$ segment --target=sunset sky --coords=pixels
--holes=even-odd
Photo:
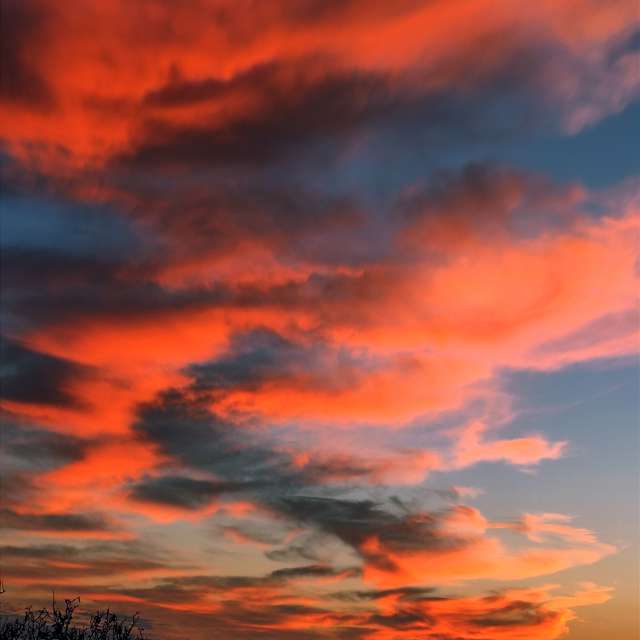
[[[2,344],[2,613],[78,595],[84,612],[107,607],[126,615],[140,610],[150,640],[638,640],[638,487],[640,204],[640,26],[637,0],[2,0],[0,105]]]

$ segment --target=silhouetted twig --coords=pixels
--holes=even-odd
[[[31,607],[27,608],[23,616],[12,620],[7,620],[0,622],[0,640],[144,640],[143,630],[139,623],[138,613],[134,615],[130,620],[120,619],[108,609],[94,614],[87,625],[79,626],[72,625],[74,613],[80,604],[80,599],[65,600],[65,608],[61,609],[57,607],[54,593],[51,610],[44,608],[35,612]]]

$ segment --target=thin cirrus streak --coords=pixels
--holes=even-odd
[[[8,611],[48,600],[51,590],[125,613],[141,610],[150,637],[403,640],[595,640],[606,630],[622,640],[633,639],[636,577],[622,571],[633,546],[633,425],[637,377],[640,180],[623,138],[608,138],[638,110],[637,7],[630,1],[550,0],[526,7],[506,0],[296,1],[101,1],[2,0],[1,157],[3,177],[2,242],[2,575]],[[580,149],[561,167],[567,149]]]

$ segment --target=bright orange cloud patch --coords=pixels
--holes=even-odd
[[[608,602],[614,591],[590,582],[571,588],[576,575],[612,584],[609,574],[630,545],[628,498],[630,387],[638,344],[640,191],[624,133],[640,91],[634,9],[627,0],[545,0],[525,5],[508,0],[285,0],[91,1],[1,0],[0,140],[3,177],[0,405],[2,432],[2,576],[14,609],[64,590],[96,605],[143,611],[153,639],[286,640],[580,640],[574,609]]]

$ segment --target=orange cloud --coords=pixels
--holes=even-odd
[[[393,549],[374,536],[365,541],[361,549],[365,557],[364,579],[382,588],[395,588],[403,585],[446,584],[482,579],[505,580],[521,580],[555,573],[571,567],[594,563],[615,552],[615,547],[598,541],[592,532],[565,524],[554,524],[554,520],[565,520],[564,516],[556,514],[525,515],[522,526],[509,527],[524,533],[531,540],[537,543],[543,542],[543,535],[555,535],[568,544],[562,547],[542,546],[531,546],[512,551],[498,538],[487,534],[488,529],[505,528],[505,524],[488,522],[477,509],[461,506],[452,511],[443,521],[440,527],[441,532],[449,536],[462,536],[465,542],[451,547],[419,550],[411,549]]]
[[[390,616],[399,611],[425,614],[425,622],[418,622],[405,630],[399,629],[381,629],[368,636],[371,640],[389,640],[397,638],[413,638],[417,630],[446,636],[459,637],[463,634],[473,637],[477,636],[494,640],[554,640],[564,636],[569,630],[568,623],[575,618],[573,607],[602,603],[610,597],[610,589],[587,583],[575,596],[553,596],[554,587],[545,587],[538,589],[513,589],[488,597],[446,598],[426,599],[422,602],[403,601],[402,592],[382,598],[379,602],[384,615]]]
[[[288,106],[297,93],[312,90],[333,74],[382,74],[391,89],[400,83],[404,92],[433,92],[442,89],[470,90],[503,70],[524,44],[560,49],[570,60],[579,59],[590,73],[586,78],[576,71],[576,64],[555,60],[536,81],[555,102],[569,103],[568,128],[575,130],[608,112],[620,109],[637,90],[629,58],[620,62],[616,71],[619,81],[615,94],[607,90],[605,67],[607,44],[629,32],[634,16],[629,3],[619,0],[606,4],[582,0],[539,3],[523,11],[507,1],[403,2],[392,6],[351,1],[324,11],[308,6],[287,9],[287,5],[244,11],[235,3],[216,0],[186,4],[178,10],[160,5],[132,8],[121,0],[103,0],[71,9],[48,0],[26,2],[13,21],[22,31],[9,41],[14,68],[5,91],[1,134],[25,159],[46,159],[49,170],[55,171],[66,164],[100,163],[133,147],[149,128],[156,133],[175,127],[205,122],[221,128],[238,121],[250,122],[286,93]],[[267,87],[237,80],[274,61],[286,61],[289,66],[269,80]],[[369,96],[366,86],[350,98],[356,106]],[[303,73],[291,71],[295,60],[306,60]],[[576,96],[583,92],[591,102],[575,107]]]
[[[575,607],[606,601],[611,590],[586,583],[574,595],[556,595],[553,587],[513,589],[489,596],[431,597],[424,584],[454,585],[480,580],[523,581],[598,562],[617,550],[561,513],[527,513],[512,521],[496,521],[454,500],[479,496],[475,487],[454,486],[446,496],[455,506],[433,513],[416,506],[425,478],[488,462],[528,468],[561,458],[571,443],[537,432],[509,436],[515,403],[500,383],[503,370],[551,371],[572,364],[638,353],[639,185],[631,181],[602,192],[503,167],[472,165],[405,186],[394,200],[395,174],[364,195],[343,193],[370,180],[367,156],[379,146],[411,161],[415,149],[444,164],[466,154],[439,157],[439,137],[493,136],[510,114],[572,134],[623,108],[640,92],[637,55],[630,48],[635,12],[627,0],[543,0],[525,5],[508,0],[370,0],[267,2],[196,0],[185,3],[98,1],[9,0],[3,4],[0,136],[12,189],[6,253],[6,333],[13,346],[2,403],[16,435],[7,447],[10,506],[2,512],[4,526],[26,544],[3,549],[12,558],[6,575],[35,594],[46,584],[82,587],[95,602],[143,605],[219,625],[228,637],[328,637],[339,627],[368,640],[413,640],[417,635],[495,640],[554,640],[566,634]],[[263,576],[212,575],[210,545],[216,530],[254,572],[274,561],[316,562],[317,546],[326,544],[358,567],[290,566]],[[141,547],[165,539],[169,558],[184,545],[189,567],[160,561]],[[262,527],[286,530],[263,539],[242,530],[257,515]],[[403,147],[415,132],[416,148]]]
[[[488,462],[503,461],[516,465],[534,465],[545,459],[558,459],[562,454],[567,442],[549,443],[543,436],[533,436],[511,439],[500,439],[489,441],[483,441],[483,436],[486,431],[486,426],[479,422],[468,424],[456,437],[454,456],[454,466],[458,468],[466,467],[481,462]]]
[[[512,524],[507,523],[494,525],[500,527],[511,528],[525,534],[529,540],[539,543],[543,542],[550,537],[555,537],[579,544],[591,544],[596,542],[593,532],[583,528],[577,528],[568,524],[573,518],[565,514],[545,513],[541,514],[525,514],[520,521]]]

